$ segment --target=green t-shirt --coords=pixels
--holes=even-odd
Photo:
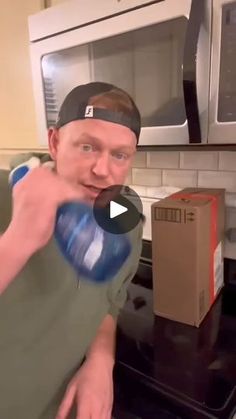
[[[45,248],[33,255],[25,267],[0,297],[0,419],[50,419],[54,418],[68,383],[81,364],[88,348],[95,336],[98,328],[105,315],[110,312],[116,318],[125,301],[127,287],[136,272],[141,250],[142,228],[140,224],[129,235],[133,245],[132,253],[118,274],[111,282],[100,285],[95,284],[78,277],[75,272],[62,256],[53,237]],[[11,195],[8,185],[8,173],[0,170],[0,233],[8,227],[11,215]]]

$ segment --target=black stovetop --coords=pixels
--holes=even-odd
[[[147,285],[147,278],[142,283],[142,276],[137,276],[131,284],[129,290],[129,299],[121,313],[118,325],[117,354],[117,367],[118,374],[126,374],[126,384],[129,377],[133,377],[134,382],[145,384],[145,388],[153,390],[157,397],[162,396],[168,401],[179,407],[178,412],[182,413],[181,417],[200,418],[231,418],[236,402],[236,290],[229,287],[224,288],[203,322],[199,328],[186,325],[153,315],[152,302],[152,284]]]

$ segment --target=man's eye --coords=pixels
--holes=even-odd
[[[116,159],[121,160],[126,160],[128,156],[124,153],[120,152],[116,152],[118,153],[114,153],[113,155]]]
[[[91,144],[81,144],[80,147],[81,151],[86,152],[91,152],[95,149],[94,148]]]

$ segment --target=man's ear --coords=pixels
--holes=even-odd
[[[53,160],[56,160],[58,148],[59,138],[59,134],[57,129],[55,128],[49,128],[48,131],[48,141],[49,151],[50,155]]]

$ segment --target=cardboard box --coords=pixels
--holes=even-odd
[[[225,211],[225,189],[187,188],[152,205],[152,253],[154,314],[173,320],[198,327],[214,302],[223,284],[223,254]]]

